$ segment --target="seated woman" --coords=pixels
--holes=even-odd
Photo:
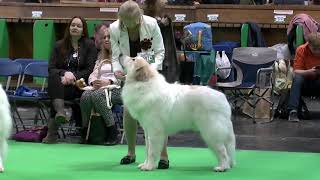
[[[58,136],[58,129],[60,124],[68,122],[64,109],[65,100],[73,100],[81,97],[82,92],[74,85],[76,80],[83,78],[83,79],[87,80],[94,67],[94,63],[97,57],[97,51],[93,41],[88,38],[87,26],[86,22],[82,17],[76,16],[71,19],[64,33],[64,38],[56,43],[51,56],[49,64],[48,91],[49,95],[52,100],[53,114],[55,114],[55,118],[50,118],[48,125],[48,131],[47,136],[43,139],[43,143],[56,143]],[[73,107],[74,116],[80,114],[80,107],[77,106]],[[81,119],[79,117],[75,120],[80,119],[81,123]]]
[[[89,79],[89,84],[95,89],[84,91],[81,97],[80,104],[82,116],[82,124],[85,130],[87,129],[92,110],[101,115],[105,122],[107,129],[107,134],[106,145],[114,145],[118,143],[118,132],[113,116],[110,104],[122,104],[121,95],[121,88],[114,88],[109,91],[110,95],[107,100],[105,91],[107,86],[113,84],[118,84],[118,82],[114,75],[112,68],[111,61],[111,53],[110,32],[109,28],[104,30],[103,42],[101,46],[101,51],[99,52],[98,59],[94,68],[94,71],[90,74]]]

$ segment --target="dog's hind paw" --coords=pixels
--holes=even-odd
[[[0,167],[0,173],[3,173],[4,171],[4,167]]]
[[[143,164],[139,164],[138,166],[140,170],[145,171],[151,171],[156,168],[156,166],[151,164],[152,163],[141,163]]]
[[[218,167],[214,167],[214,171],[217,172],[225,172],[228,168],[220,166],[216,166]]]

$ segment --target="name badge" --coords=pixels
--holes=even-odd
[[[137,56],[143,57],[149,64],[154,63],[155,63],[155,56],[153,51],[151,52],[142,52],[137,54]]]

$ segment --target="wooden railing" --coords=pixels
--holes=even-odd
[[[214,28],[214,41],[227,40],[231,40],[240,41],[240,27],[242,23],[249,21],[260,24],[268,45],[272,45],[281,42],[286,42],[286,29],[293,16],[299,13],[306,13],[310,15],[315,19],[320,22],[320,6],[300,6],[296,5],[288,6],[260,5],[255,6],[247,5],[202,5],[191,6],[165,6],[163,12],[169,15],[174,21],[174,25],[179,28],[188,23],[199,21],[210,23]],[[57,39],[62,37],[66,22],[73,16],[78,15],[85,17],[87,19],[96,19],[114,21],[117,17],[117,11],[120,4],[116,3],[50,3],[48,4],[44,3],[40,4],[8,3],[2,2],[0,5],[0,18],[7,19],[10,37],[10,57],[14,58],[21,57],[32,57],[32,25],[35,20],[40,19],[53,19],[56,24],[56,29]],[[277,16],[278,22],[275,21]]]

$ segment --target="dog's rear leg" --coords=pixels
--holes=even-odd
[[[214,171],[218,172],[222,172],[225,171],[230,168],[229,163],[229,159],[226,148],[224,145],[225,144],[215,144],[217,145],[213,145],[215,146],[211,148],[210,146],[208,147],[214,151],[218,160],[218,166],[214,167]]]
[[[208,148],[212,150],[214,154],[215,154],[218,161],[218,167],[217,165],[214,169],[214,171],[218,172],[222,172],[225,171],[230,168],[229,163],[229,157],[225,146],[222,141],[218,138],[217,137],[221,136],[222,133],[220,131],[220,133],[216,131],[212,131],[213,128],[210,129],[210,126],[206,125],[208,126],[200,126],[202,127],[198,128],[202,130],[200,132],[202,137],[208,146]],[[219,137],[222,138],[224,137]]]
[[[153,129],[150,131],[151,130],[147,130],[146,145],[148,149],[147,150],[147,158],[143,164],[139,165],[139,169],[147,171],[155,169],[157,166],[157,160],[159,160],[161,151],[163,147],[165,140],[166,135],[165,137],[163,131],[164,130],[157,129]]]
[[[236,165],[235,154],[235,145],[236,147],[235,141],[235,137],[233,134],[229,136],[230,140],[225,143],[225,148],[226,146],[227,153],[229,157],[229,164],[230,168],[234,167]]]

